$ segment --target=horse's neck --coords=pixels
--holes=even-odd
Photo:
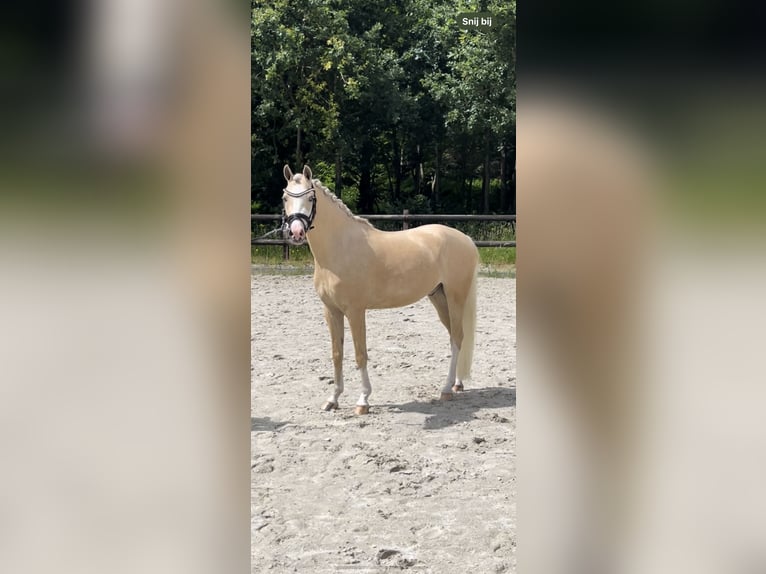
[[[366,237],[366,231],[370,229],[365,223],[358,220],[345,211],[341,205],[321,191],[317,194],[317,204],[314,228],[307,236],[313,254],[317,264],[326,267],[330,261],[336,260],[342,245],[349,245],[356,241],[364,241]]]

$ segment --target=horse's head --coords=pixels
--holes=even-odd
[[[283,171],[287,184],[284,190],[283,199],[283,236],[294,245],[302,245],[306,240],[306,235],[311,228],[316,212],[316,191],[313,185],[311,168],[305,165],[302,174],[294,175],[289,166],[285,165]]]

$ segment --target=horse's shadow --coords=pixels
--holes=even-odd
[[[268,417],[251,417],[251,432],[255,432],[274,431],[289,423],[285,422],[274,421]]]
[[[467,389],[455,395],[454,400],[450,401],[442,401],[435,399],[427,402],[419,401],[413,401],[401,404],[394,404],[380,405],[394,412],[413,412],[427,415],[423,427],[427,430],[435,430],[447,427],[462,422],[474,420],[478,411],[488,409],[515,407],[516,403],[516,387],[490,387],[486,388]],[[509,422],[503,417],[497,417],[499,422]]]

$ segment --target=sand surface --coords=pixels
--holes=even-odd
[[[515,279],[479,277],[476,345],[472,378],[453,402],[437,401],[449,364],[448,335],[427,299],[405,308],[367,312],[367,337],[372,388],[370,415],[355,416],[352,409],[360,391],[360,378],[354,364],[352,340],[346,324],[344,372],[345,386],[338,412],[324,412],[319,408],[329,394],[333,375],[329,335],[310,275],[274,275],[255,270],[252,277],[252,511],[252,572],[300,572],[321,574],[343,572],[431,572],[435,574],[514,572],[516,543],[516,396]]]

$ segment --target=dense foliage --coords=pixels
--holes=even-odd
[[[487,0],[481,6],[435,0],[255,0],[252,9],[252,190],[253,210],[270,213],[278,209],[283,185],[282,166],[288,162],[295,170],[309,162],[316,176],[358,213],[393,212],[406,208],[413,212],[515,212],[515,1]],[[493,27],[486,29],[462,29],[456,20],[459,12],[480,10],[493,13]]]

